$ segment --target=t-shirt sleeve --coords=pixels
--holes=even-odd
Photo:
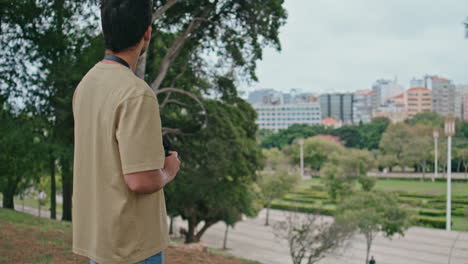
[[[159,112],[159,106],[156,98],[148,95],[144,95],[125,100],[120,104],[116,113],[117,119],[116,137],[120,154],[123,174],[159,169],[164,167],[164,162],[165,158],[162,140],[162,133],[161,122]]]

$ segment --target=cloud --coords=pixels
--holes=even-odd
[[[285,4],[289,14],[288,22],[280,34],[283,50],[279,53],[271,49],[265,50],[264,59],[258,66],[259,83],[254,86],[272,88],[286,91],[293,87],[316,92],[343,91],[352,91],[369,88],[376,79],[398,77],[401,84],[407,87],[410,79],[414,76],[420,76],[424,74],[438,74],[452,79],[456,83],[468,83],[468,39],[463,39],[464,31],[462,22],[468,15],[468,1],[464,0],[394,0],[388,1],[350,0],[286,0]]]

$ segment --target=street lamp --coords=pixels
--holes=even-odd
[[[434,177],[432,181],[434,182],[435,180],[438,176],[438,143],[439,131],[436,129],[435,128],[433,132],[434,142],[434,151],[435,149],[434,158]]]
[[[452,138],[455,134],[455,119],[452,117],[448,117],[445,121],[445,133],[448,138],[448,143],[447,164],[447,194],[446,223],[446,227],[447,231],[451,231],[451,152]]]
[[[304,176],[304,156],[303,149],[304,143],[304,139],[300,138],[302,139],[299,139],[300,149],[300,166],[301,180]]]

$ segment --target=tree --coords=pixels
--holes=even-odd
[[[409,143],[406,147],[403,155],[405,160],[411,165],[411,163],[416,164],[420,167],[422,172],[422,176],[421,181],[425,180],[425,176],[427,165],[427,161],[433,157],[432,152],[433,150],[432,135],[434,128],[430,126],[422,124],[417,124],[411,128],[413,135]]]
[[[181,215],[183,219],[188,220],[188,228],[185,234],[185,243],[198,242],[206,230],[215,223],[222,221],[232,224],[238,221],[240,215],[255,216],[262,207],[262,202],[258,199],[259,191],[255,184],[257,170],[261,168],[261,153],[256,145],[256,137],[255,112],[252,107],[240,98],[234,104],[213,100],[205,100],[205,104],[209,117],[208,127],[202,129],[196,137],[187,137],[181,136],[173,140],[173,146],[178,152],[183,162],[182,168],[174,181],[165,190],[168,213],[172,215]],[[204,225],[196,233],[195,229],[200,223]]]
[[[40,156],[40,144],[32,126],[33,122],[29,116],[25,113],[16,114],[4,105],[0,95],[0,187],[0,191],[3,195],[3,208],[14,209],[14,196],[20,194],[30,186],[34,178],[37,178],[40,165],[38,161]]]
[[[345,148],[339,143],[327,138],[320,136],[313,136],[315,137],[307,138],[304,142],[304,164],[310,166],[311,169],[316,170],[320,170],[323,165],[334,152],[341,153],[345,151]],[[298,164],[300,160],[300,148],[298,143],[294,143],[291,148],[292,159],[294,164]]]
[[[173,140],[182,136],[192,135],[206,124],[206,114],[201,97],[213,91],[236,97],[234,82],[242,77],[245,81],[256,81],[256,63],[262,56],[262,49],[268,46],[280,50],[279,29],[285,22],[287,16],[282,0],[268,1],[214,1],[210,0],[196,1],[168,0],[154,2],[153,27],[154,33],[150,48],[139,61],[137,74],[148,82],[160,100],[164,135],[173,134]],[[50,125],[45,128],[50,134],[50,142],[56,147],[50,152],[50,165],[56,160],[62,176],[63,192],[63,220],[71,220],[73,120],[71,106],[73,91],[85,72],[102,57],[103,47],[96,6],[99,1],[67,1],[63,0],[45,1],[20,0],[7,3],[1,11],[2,32],[0,41],[5,48],[1,50],[2,59],[1,93],[7,95],[9,100],[16,96],[20,98]],[[204,113],[197,111],[189,118],[180,113],[187,109],[187,98],[197,103]],[[192,120],[187,124],[183,124],[186,119]],[[218,62],[212,64],[214,56]],[[212,55],[208,60],[206,54]],[[184,128],[190,129],[189,134]],[[196,120],[197,126],[192,125]]]
[[[1,65],[2,69],[11,64],[16,64],[12,69],[24,69],[23,75],[19,75],[12,71],[8,73],[7,80],[12,80],[1,87],[4,94],[13,95],[21,98],[33,115],[44,120],[36,129],[47,131],[49,148],[43,151],[49,154],[49,161],[52,180],[51,189],[55,189],[55,163],[56,159],[60,165],[63,187],[63,211],[62,220],[71,220],[72,174],[73,148],[73,119],[71,105],[74,89],[84,74],[102,55],[102,46],[97,28],[97,14],[93,13],[95,9],[89,7],[90,1],[66,1],[62,0],[46,1],[42,0],[38,1],[21,0],[8,3],[5,7],[1,22],[7,33],[2,35],[2,40],[11,44],[1,51],[3,55],[14,54],[15,60],[9,61],[6,65]],[[56,198],[54,193],[50,199]]]
[[[308,214],[289,213],[285,220],[275,223],[273,230],[276,236],[287,241],[289,246],[291,258],[294,264],[302,264],[305,258],[307,264],[311,264],[316,263],[328,255],[333,253],[340,249],[351,236],[353,231],[352,227],[345,221],[338,222],[333,219],[327,218],[323,216]]]
[[[372,243],[378,233],[383,233],[383,235],[389,238],[396,234],[404,235],[405,230],[410,226],[410,216],[408,212],[399,205],[395,195],[390,193],[373,191],[375,192],[362,192],[349,197],[338,206],[336,216],[339,221],[347,221],[357,228],[358,232],[364,235],[366,239],[366,264],[369,263],[369,256],[371,249]]]
[[[300,175],[296,174],[289,174],[285,171],[277,171],[275,172],[259,172],[257,182],[261,191],[262,201],[267,210],[265,225],[268,226],[269,224],[269,213],[272,201],[276,199],[280,198],[286,194],[293,189],[296,184],[300,181]]]
[[[272,134],[264,138],[261,143],[259,147],[266,148],[276,148],[281,149],[287,145],[292,145],[293,141],[299,138],[308,138],[313,137],[320,134],[330,134],[330,129],[324,126],[318,125],[314,125],[294,124],[287,129],[281,130],[277,133]]]
[[[380,152],[379,153],[377,156],[377,161],[376,161],[379,167],[384,168],[388,168],[389,171],[392,172],[394,165],[395,167],[398,163],[398,161],[395,155],[391,154],[384,154]]]
[[[300,175],[293,173],[291,174],[289,170],[290,162],[290,158],[276,148],[274,148],[267,150],[265,149],[262,151],[265,158],[265,165],[264,170],[257,173],[257,183],[260,189],[261,195],[264,206],[267,210],[265,225],[269,226],[269,215],[271,204],[274,200],[280,198],[293,189],[296,184],[300,181]]]
[[[414,125],[420,124],[433,127],[442,127],[444,123],[443,117],[434,112],[421,112],[423,113],[418,113],[411,118],[412,119],[407,119],[405,122],[411,126],[416,126]]]
[[[410,127],[403,123],[396,123],[398,124],[393,124],[389,126],[382,136],[380,143],[380,148],[384,154],[388,154],[395,155],[399,165],[404,169],[405,165],[404,160],[404,154],[408,146],[412,142],[413,134]]]
[[[361,144],[359,148],[364,149],[364,148],[370,150],[377,149],[379,148],[379,144],[381,140],[382,135],[389,125],[390,124],[390,120],[386,118],[382,117],[377,117],[372,120],[372,122],[360,126]]]
[[[461,160],[464,167],[465,180],[466,179],[468,179],[468,149],[466,148],[458,148],[454,150],[455,156],[455,157]]]
[[[363,190],[369,191],[375,186],[375,179],[367,176],[368,171],[374,166],[372,155],[366,150],[351,149],[341,153],[334,153],[327,162],[320,172],[323,181],[326,189],[331,199],[335,201],[339,198],[346,197],[352,193],[355,182],[359,182]]]

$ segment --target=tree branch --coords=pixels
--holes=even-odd
[[[146,52],[140,56],[137,65],[136,71],[135,73],[139,78],[144,79],[145,71],[146,73],[146,68],[147,52]],[[152,16],[152,24],[158,19],[170,8],[179,0],[169,0],[166,4],[154,12]]]
[[[180,51],[187,41],[191,33],[198,29],[203,20],[206,19],[211,10],[211,7],[208,7],[203,11],[202,16],[194,18],[190,24],[186,28],[183,32],[174,42],[169,50],[166,54],[161,63],[160,70],[156,78],[151,85],[151,87],[155,92],[158,90],[164,79],[170,66]]]
[[[179,129],[169,128],[163,127],[162,130],[162,136],[164,136],[168,134],[175,134],[185,136],[191,136],[194,134],[189,133],[185,133],[183,132]]]
[[[152,18],[152,23],[154,23],[161,15],[175,4],[178,0],[169,0],[166,4],[154,12]]]

